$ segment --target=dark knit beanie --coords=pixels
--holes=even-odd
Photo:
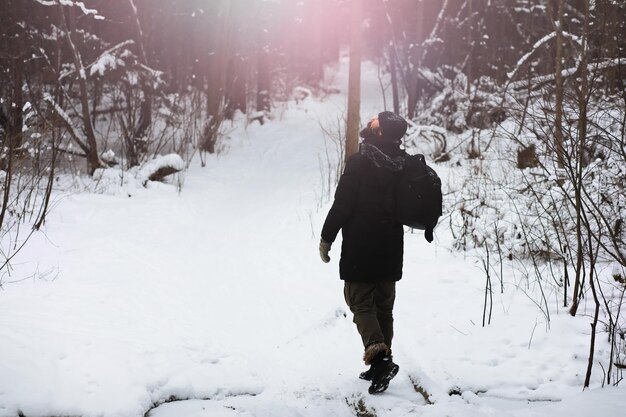
[[[383,136],[387,139],[394,141],[400,141],[407,131],[408,125],[404,118],[392,112],[388,111],[385,111],[378,114],[379,125]]]

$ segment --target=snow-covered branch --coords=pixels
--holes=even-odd
[[[539,48],[557,36],[557,32],[555,31],[546,35],[537,41],[535,43],[530,51],[525,54],[517,61],[516,65],[512,71],[507,74],[508,79],[511,80],[517,75],[518,71]],[[567,32],[562,32],[562,34],[565,38],[569,38],[573,41],[580,45],[581,43],[580,39],[577,36]]]
[[[151,74],[152,77],[157,78],[161,77],[163,74],[163,72],[158,70],[156,70],[144,64],[140,64],[139,67],[145,71]]]
[[[538,76],[531,79],[518,81],[510,83],[510,86],[515,90],[526,89],[530,85],[537,87],[555,80],[555,74],[548,74],[546,75]],[[595,71],[603,70],[614,67],[626,65],[626,58],[614,58],[616,59],[611,59],[593,62],[587,65],[587,71],[591,73]],[[569,77],[575,74],[579,71],[579,67],[571,67],[561,71],[561,76],[564,78]]]
[[[77,7],[81,10],[84,15],[92,15],[95,19],[103,21],[104,17],[100,15],[96,9],[90,9],[85,6],[84,2],[71,0],[32,0],[44,6],[54,6],[59,5],[66,6]]]
[[[79,146],[83,151],[87,152],[89,148],[86,144],[86,139],[82,133],[75,127],[71,119],[67,113],[61,108],[52,96],[48,93],[44,93],[43,97],[44,101],[48,103],[52,111],[55,113],[66,128],[72,138]]]
[[[85,70],[90,69],[90,76],[97,72],[103,74],[107,66],[114,68],[121,63],[112,55],[117,51],[127,46],[135,44],[133,40],[127,40],[117,44],[101,53],[93,62],[84,67]],[[63,73],[59,76],[59,81],[60,81],[76,72],[76,68]]]

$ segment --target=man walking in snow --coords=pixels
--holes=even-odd
[[[371,381],[369,393],[385,392],[391,379],[397,374],[399,367],[392,361],[391,348],[393,333],[393,309],[395,297],[395,283],[402,278],[404,227],[394,218],[394,181],[404,165],[406,153],[400,149],[401,140],[407,129],[407,122],[397,114],[385,111],[373,118],[361,132],[363,139],[359,152],[349,158],[337,188],[334,201],[323,226],[319,248],[321,258],[326,263],[331,260],[328,254],[340,228],[343,236],[340,264],[340,277],[344,282],[344,297],[354,316],[353,320],[356,325],[364,346],[363,361],[371,368],[361,374],[359,378]]]

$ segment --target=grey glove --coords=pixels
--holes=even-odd
[[[332,243],[327,242],[322,239],[320,240],[319,249],[320,257],[324,263],[328,263],[330,260],[330,258],[328,254],[331,248]]]

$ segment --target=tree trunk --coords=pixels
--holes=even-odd
[[[473,4],[472,0],[468,0],[467,3],[468,10],[467,37],[467,45],[469,53],[467,57],[466,72],[467,81],[466,92],[469,97],[471,90],[471,85],[473,81],[473,51],[474,47],[473,14]],[[472,115],[472,109],[469,110],[468,115]],[[470,107],[472,107],[472,103],[470,101]],[[470,122],[469,118],[466,122]]]
[[[231,57],[230,64],[231,69],[228,73],[227,82],[227,107],[225,113],[225,117],[229,119],[233,118],[236,111],[239,110],[245,114],[247,110],[247,99],[246,66],[247,62],[240,53],[236,53],[235,56]]]
[[[218,6],[217,23],[213,34],[215,38],[215,47],[213,53],[210,58],[210,71],[208,79],[209,81],[207,92],[207,122],[204,129],[202,141],[200,146],[201,150],[210,153],[215,152],[215,145],[217,138],[219,128],[223,118],[223,110],[225,102],[226,85],[226,81],[228,66],[228,53],[230,45],[230,33],[233,2],[222,0]]]
[[[346,160],[352,155],[358,152],[358,143],[360,123],[360,93],[361,59],[361,44],[362,8],[362,0],[352,0],[352,6],[351,10],[352,14],[350,38],[349,76],[346,136]]]
[[[231,0],[234,4],[231,13],[231,21],[230,26],[234,28],[229,44],[231,45],[228,52],[229,60],[226,81],[226,107],[224,111],[226,119],[232,119],[236,111],[247,112],[248,90],[249,58],[247,42],[248,42],[247,31],[247,27],[242,16],[249,5],[243,0]]]
[[[555,71],[556,93],[555,126],[555,145],[558,167],[562,169],[565,165],[565,155],[563,139],[562,125],[563,103],[563,79],[562,75],[563,53],[563,26],[564,0],[559,0],[557,14],[556,41],[556,54]]]
[[[582,38],[581,59],[580,66],[581,70],[580,77],[581,81],[578,96],[579,118],[577,131],[578,139],[578,157],[576,161],[575,186],[576,231],[577,235],[577,252],[576,275],[574,290],[572,295],[573,299],[570,313],[573,317],[576,315],[582,293],[583,280],[584,276],[582,276],[584,243],[582,242],[583,213],[584,208],[582,199],[583,177],[583,168],[586,149],[587,120],[588,84],[588,56],[589,50],[588,46],[589,38],[589,0],[584,0],[585,14],[584,30]]]
[[[0,139],[4,139],[2,146],[14,152],[20,148],[23,142],[23,109],[24,101],[22,88],[23,86],[23,76],[22,59],[20,56],[10,59],[9,69],[10,79],[8,87],[10,98],[9,102],[4,105],[0,102],[0,126],[4,131],[4,137],[0,136]],[[0,157],[0,170],[6,170],[9,159],[15,156],[6,154],[4,157]]]
[[[269,52],[267,46],[264,46],[259,49],[257,57],[257,87],[256,110],[266,112],[270,111],[271,106],[270,97],[270,92],[271,80],[269,66]]]
[[[389,58],[391,78],[392,97],[393,103],[393,109],[394,113],[398,114],[400,113],[399,104],[399,95],[397,77],[397,64],[396,47],[394,43],[389,44]]]
[[[590,274],[589,282],[594,302],[594,312],[591,327],[591,331],[589,351],[588,360],[584,383],[584,388],[589,388],[595,353],[595,346],[597,330],[597,326],[599,317],[600,301],[598,295],[598,290],[596,286],[596,277],[594,273],[597,254],[594,254],[593,245],[593,237],[588,225],[587,228],[588,251]],[[586,1],[586,10],[588,10],[588,1]],[[608,377],[610,380],[610,367],[609,369]],[[599,280],[597,284],[600,285]]]
[[[129,126],[132,130],[132,135],[127,140],[127,146],[131,148],[131,152],[126,153],[133,156],[129,161],[129,166],[134,166],[139,164],[140,156],[147,152],[145,136],[152,123],[152,107],[153,95],[150,77],[143,75],[141,79],[142,98],[141,100],[139,118],[137,122],[134,126]],[[139,50],[139,55],[140,61],[144,66],[149,66],[148,61],[143,42],[143,32],[139,18],[138,12],[133,0],[128,0],[133,14],[135,36],[135,40]]]
[[[270,23],[267,17],[261,21],[257,35],[257,39],[258,43],[256,48],[257,54],[256,81],[257,85],[256,98],[256,111],[269,112],[271,108],[270,96],[271,86],[271,79],[270,64],[271,66],[270,51],[271,51],[268,36],[268,28]],[[261,16],[265,16],[264,12]]]
[[[98,168],[107,166],[101,160],[98,152],[98,148],[94,129],[92,124],[89,106],[89,96],[87,84],[86,73],[81,56],[72,39],[72,30],[70,30],[65,14],[64,6],[59,2],[59,9],[61,20],[62,28],[65,33],[65,37],[73,59],[78,76],[83,127],[86,137],[87,147],[88,145],[87,155],[88,171],[90,175]],[[74,13],[73,7],[69,7],[70,14]],[[74,26],[72,21],[72,27]]]
[[[426,56],[426,48],[424,45],[425,38],[424,33],[424,1],[420,0],[416,3],[418,8],[417,15],[418,19],[416,24],[415,39],[414,45],[421,45],[421,48],[410,48],[409,45],[405,45],[406,53],[411,56],[407,61],[407,78],[406,82],[407,94],[407,118],[411,119],[415,117],[416,108],[419,97],[419,84],[418,73],[420,68],[423,63]],[[447,1],[442,7],[446,7]]]

